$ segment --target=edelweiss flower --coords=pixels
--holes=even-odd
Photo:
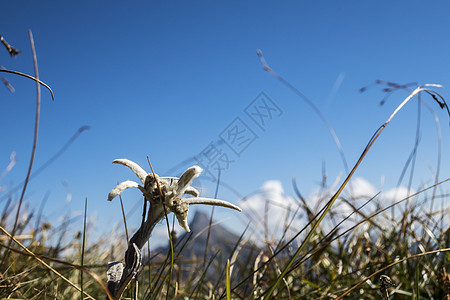
[[[187,222],[187,217],[189,205],[198,204],[202,204],[226,207],[241,211],[239,207],[226,201],[215,199],[199,197],[199,192],[194,188],[190,186],[193,180],[199,176],[203,170],[198,166],[194,166],[189,168],[182,174],[180,178],[172,177],[160,177],[152,173],[148,173],[137,164],[127,159],[116,159],[113,163],[121,164],[131,169],[138,177],[143,185],[136,182],[128,180],[121,183],[111,190],[108,196],[108,202],[122,193],[126,188],[136,187],[142,192],[146,200],[151,203],[150,210],[159,209],[161,205],[166,208],[166,213],[174,212],[181,227],[190,232]],[[194,197],[182,197],[185,195],[190,195]],[[158,187],[158,183],[161,190],[161,192]]]

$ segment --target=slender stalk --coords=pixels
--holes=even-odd
[[[226,294],[227,300],[231,300],[231,292],[230,275],[230,263],[229,259],[227,259],[226,266]]]
[[[85,200],[84,223],[83,221],[83,235],[81,259],[81,267],[84,267],[85,246],[86,238],[86,233],[87,213],[87,197]],[[81,300],[83,299],[84,290],[83,279],[83,273],[81,270],[80,275],[81,295]]]
[[[16,232],[22,204],[25,193],[30,177],[35,155],[37,144],[39,123],[40,111],[40,88],[38,71],[37,62],[37,57],[34,45],[34,42],[31,30],[29,32],[30,43],[33,56],[35,75],[36,79],[37,93],[37,100],[35,118],[34,137],[30,161],[27,174],[22,191],[17,210],[14,223],[13,229],[11,235],[14,236]],[[4,262],[8,254],[7,250],[3,256],[1,265]],[[11,239],[8,243],[9,247],[11,244]]]
[[[211,212],[208,229],[206,241],[204,256],[204,264],[206,264],[208,247],[210,236],[211,231],[211,227],[213,219],[214,211],[215,207],[213,205]],[[218,169],[218,174],[216,188],[214,198],[217,199],[220,182],[221,171],[219,167]]]
[[[54,95],[52,90],[48,85],[41,81],[36,77],[34,77],[25,73],[20,72],[6,69],[2,68],[0,68],[0,72],[10,73],[13,74],[28,78],[33,80],[37,83],[44,86],[45,87],[50,91],[53,102],[54,100]]]
[[[39,126],[40,110],[40,104],[41,100],[40,93],[40,85],[38,81],[36,81],[36,107],[35,120],[34,137],[31,156],[27,174],[19,202],[12,232],[12,236],[14,236],[17,228],[17,225],[23,200],[28,183],[33,165],[34,161],[37,144]],[[35,78],[39,80],[38,68],[37,63],[37,57],[35,49],[34,44],[33,36],[31,30],[29,30],[29,35],[34,64]]]
[[[127,242],[128,244],[129,239],[127,227],[126,218],[125,214],[124,209],[123,203],[121,195],[119,195],[119,198],[121,206],[122,213],[124,222],[125,232]],[[144,200],[145,202],[145,199]]]

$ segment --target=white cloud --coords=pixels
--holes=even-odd
[[[363,198],[369,198],[374,196],[377,192],[377,190],[371,183],[364,179],[360,177],[356,177],[351,180],[349,185],[347,186],[345,190],[351,194],[351,195],[354,199]]]
[[[395,202],[403,199],[411,195],[416,192],[413,190],[411,190],[403,186],[398,187],[390,189],[385,192],[382,193],[381,198],[383,200],[389,202],[386,204],[391,204]]]
[[[296,212],[301,204],[291,196],[286,195],[281,182],[277,180],[271,180],[264,183],[257,194],[251,196],[241,201],[239,204],[250,221],[254,232],[253,239],[260,240],[279,241],[286,227],[289,226],[286,238],[290,238],[296,233],[303,228],[306,223],[305,213],[303,208]],[[342,198],[337,200],[332,207],[332,212],[327,215],[320,227],[326,232],[332,230],[335,225],[354,211],[354,208],[359,208],[364,202],[377,194],[379,190],[375,186],[365,179],[360,177],[355,177],[345,189],[343,195],[352,205],[345,202]],[[361,210],[366,215],[370,215],[378,208],[382,208],[404,198],[413,193],[413,191],[401,186],[396,188],[390,189],[382,193],[370,203]],[[328,190],[318,189],[309,194],[306,201],[315,214],[317,213],[333,195],[341,183],[338,178]],[[361,215],[357,214],[353,214],[351,218],[340,225],[340,233],[361,220]],[[295,217],[293,213],[298,213]],[[376,218],[384,218],[380,216]]]
[[[265,182],[258,193],[243,200],[239,203],[240,206],[251,221],[252,226],[255,231],[255,236],[253,237],[257,239],[280,240],[285,228],[289,226],[288,234],[298,230],[300,222],[298,218],[293,216],[299,205],[292,197],[285,195],[281,182],[277,180],[271,180]]]

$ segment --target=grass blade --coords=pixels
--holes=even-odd
[[[227,300],[231,300],[231,294],[230,277],[230,263],[229,259],[227,259],[226,266],[226,294]]]
[[[85,200],[85,201],[84,221],[83,222],[83,231],[81,255],[81,267],[84,267],[85,245],[86,237],[86,233],[87,213],[87,197]],[[84,291],[83,271],[80,271],[80,279],[81,293],[80,298],[81,300],[83,299]]]

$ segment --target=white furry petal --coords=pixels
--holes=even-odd
[[[117,196],[121,194],[124,190],[132,187],[136,187],[140,189],[141,191],[140,185],[137,183],[133,181],[128,180],[119,184],[113,189],[110,192],[108,196],[108,201],[110,201]]]
[[[114,163],[123,165],[129,168],[138,176],[142,183],[143,184],[145,183],[146,175],[147,177],[147,172],[143,169],[136,163],[130,160],[126,159],[117,159],[112,162]]]
[[[190,232],[190,229],[186,218],[183,218],[177,215],[175,215],[177,218],[179,225],[188,232]]]
[[[198,197],[199,195],[199,191],[196,189],[190,186],[184,191],[184,194],[193,195],[191,196]]]
[[[220,206],[236,210],[240,212],[243,210],[241,208],[229,202],[222,200],[209,198],[197,197],[195,198],[185,198],[184,197],[183,202],[188,204],[191,205],[198,204],[202,204],[216,206]]]
[[[176,195],[183,195],[188,187],[189,187],[193,180],[199,176],[203,170],[201,167],[197,166],[193,166],[189,168],[181,175],[177,183]]]

